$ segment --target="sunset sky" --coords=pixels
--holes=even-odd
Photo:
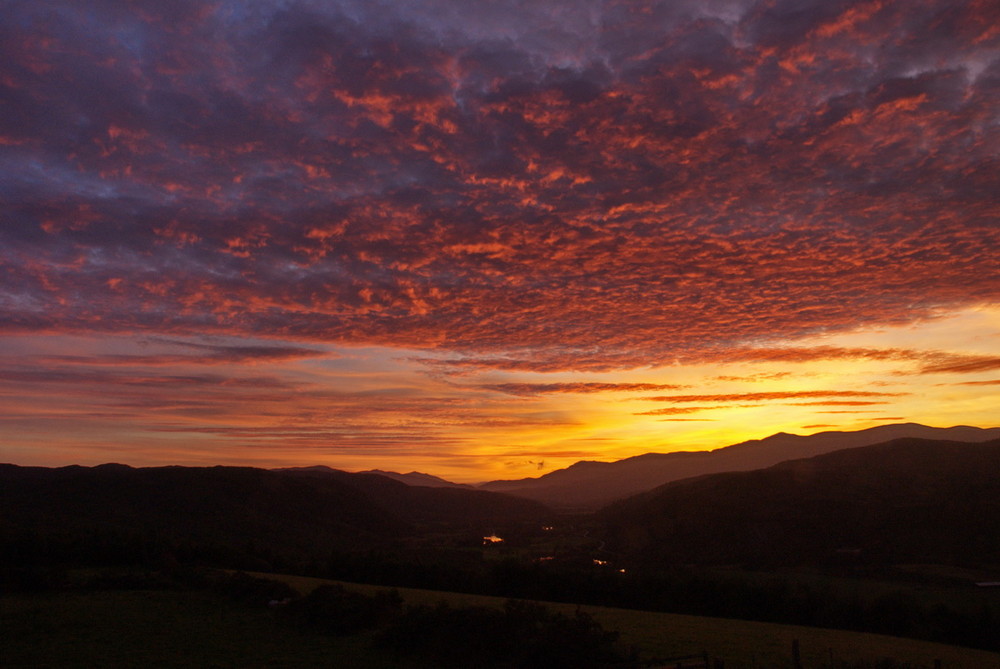
[[[613,460],[645,452],[713,448],[782,431],[802,434],[910,421],[936,426],[1000,424],[1000,2],[790,0],[322,1],[5,0],[0,12],[0,461],[26,465],[307,465],[425,471],[460,482],[536,476],[583,459]]]

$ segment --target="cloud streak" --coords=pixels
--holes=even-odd
[[[638,398],[643,400],[676,403],[707,402],[764,401],[809,398],[822,398],[899,397],[908,393],[868,391],[818,390],[802,390],[800,391],[775,391],[740,393],[657,396]]]
[[[518,396],[534,396],[548,394],[588,394],[612,392],[646,392],[662,390],[677,390],[687,386],[675,384],[629,383],[573,382],[575,383],[517,383],[489,384],[478,386],[478,388]]]

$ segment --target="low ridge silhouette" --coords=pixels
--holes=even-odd
[[[974,442],[1000,438],[1000,428],[987,429],[965,426],[938,428],[912,423],[903,423],[876,427],[853,432],[829,431],[806,436],[779,433],[763,439],[748,441],[715,450],[665,453],[649,453],[613,462],[582,461],[540,477],[515,480],[492,481],[481,485],[480,489],[505,493],[535,500],[559,509],[595,510],[611,502],[649,490],[668,482],[701,475],[733,471],[745,471],[763,468],[788,460],[809,457],[839,450],[875,444],[899,438],[916,438]]]

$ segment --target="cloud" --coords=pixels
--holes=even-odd
[[[642,412],[637,412],[633,415],[680,415],[718,409],[723,407],[705,406],[695,406],[693,407],[668,407]]]
[[[688,387],[683,385],[673,384],[579,382],[572,383],[517,383],[485,384],[476,387],[485,390],[489,390],[517,396],[533,396],[547,394],[583,394],[613,392],[645,392],[661,390],[674,390]]]
[[[808,398],[882,397],[897,397],[909,394],[904,393],[868,391],[827,390],[805,390],[801,391],[776,391],[741,393],[657,396],[638,398],[647,401],[669,402],[674,403],[705,402],[718,402],[723,403],[749,401],[763,401]]]
[[[886,349],[877,348],[824,346],[804,347],[785,346],[785,347],[738,348],[720,353],[720,359],[735,362],[772,362],[803,363],[821,360],[858,360],[881,361],[912,361],[924,359],[928,354],[924,351],[894,348]]]
[[[998,16],[988,3],[769,2],[465,3],[260,2],[91,4],[49,0],[9,5],[0,33],[0,144],[0,194],[6,206],[0,237],[0,330],[8,332],[133,332],[170,338],[191,334],[284,339],[318,351],[327,343],[379,345],[425,351],[439,369],[601,371],[723,359],[802,361],[818,351],[761,351],[771,342],[874,325],[891,325],[1000,299],[995,165]],[[205,359],[294,359],[298,352],[205,350]],[[829,350],[821,355],[905,361],[907,353]]]
[[[818,401],[806,402],[785,402],[785,406],[866,406],[888,404],[889,402],[878,400],[847,400],[834,398],[877,397],[901,397],[910,393],[892,393],[869,391],[854,391],[808,390],[806,391],[780,391],[716,394],[681,395],[634,398],[646,401],[666,402],[678,404],[711,402],[715,405],[685,406],[672,406],[635,413],[634,415],[681,415],[721,409],[754,407],[758,404],[745,404],[745,402],[763,402],[792,399],[823,398]],[[854,413],[844,411],[820,412],[821,413]]]
[[[829,400],[824,401],[795,403],[788,403],[787,406],[866,406],[888,404],[890,402],[880,401],[862,401],[840,400],[835,401]]]
[[[104,370],[74,369],[14,368],[2,368],[0,372],[0,383],[41,385],[56,384],[78,386],[137,387],[186,389],[199,388],[257,388],[292,389],[297,387],[286,380],[273,376],[234,376],[218,374],[147,374],[137,371],[115,372]]]
[[[1000,369],[1000,357],[992,356],[979,356],[971,355],[961,356],[955,355],[946,360],[924,365],[917,372],[921,374],[952,373],[976,373]]]
[[[50,355],[38,361],[45,364],[67,364],[101,366],[152,366],[205,365],[280,363],[295,360],[322,357],[334,357],[332,353],[320,349],[295,346],[219,345],[203,344],[173,340],[163,340],[158,342],[167,346],[193,350],[193,354],[177,354],[159,353],[147,355],[117,354],[81,356],[77,355]]]
[[[720,381],[725,381],[751,383],[762,382],[784,379],[792,376],[791,372],[763,372],[755,374],[739,376],[727,375],[716,376],[713,380]]]

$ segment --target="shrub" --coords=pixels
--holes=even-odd
[[[502,610],[479,607],[455,609],[441,601],[436,607],[422,606],[408,608],[378,639],[379,645],[403,653],[420,656],[442,666],[464,666],[568,669],[572,668],[623,667],[638,666],[635,653],[626,653],[617,642],[617,633],[606,631],[588,615],[579,611],[572,617],[550,612],[542,605],[510,600]]]
[[[298,593],[287,584],[281,581],[251,576],[243,572],[222,575],[212,584],[214,588],[233,600],[257,606],[265,606],[270,602],[276,600],[280,601],[297,597]]]
[[[399,613],[402,605],[401,596],[395,591],[381,591],[372,596],[368,596],[355,592],[349,591],[338,585],[322,585],[303,598],[291,601],[287,607],[288,616],[309,626],[331,634],[348,635],[385,624]]]

